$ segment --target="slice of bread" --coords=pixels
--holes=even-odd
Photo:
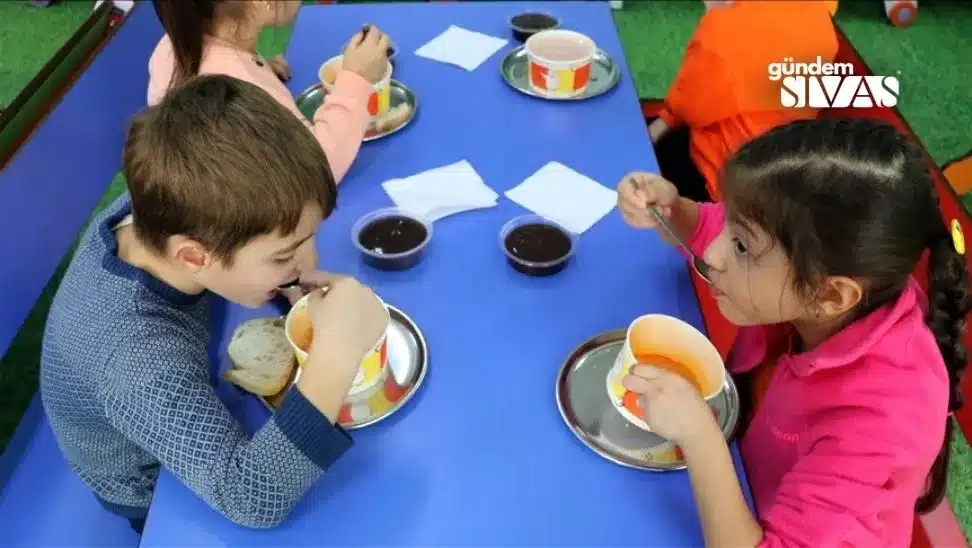
[[[374,122],[375,131],[379,133],[383,133],[391,131],[397,128],[406,122],[411,114],[412,107],[406,103],[402,103],[392,108],[383,115],[377,118]]]
[[[271,396],[283,391],[291,379],[295,364],[295,356],[287,340],[284,327],[284,320],[280,318],[260,318],[247,321],[237,327],[232,336],[227,349],[233,368],[223,375],[224,379],[251,393],[262,396]]]

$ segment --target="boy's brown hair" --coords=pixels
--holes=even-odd
[[[271,233],[292,234],[308,204],[320,206],[325,219],[333,211],[336,201],[336,185],[324,151],[304,123],[257,86],[225,75],[200,76],[169,92],[159,104],[140,113],[131,124],[125,146],[123,167],[131,197],[136,235],[146,246],[162,254],[170,237],[180,234],[199,242],[223,261],[231,264],[234,253],[254,238]]]

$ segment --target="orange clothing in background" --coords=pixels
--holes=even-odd
[[[817,113],[811,109],[787,109],[780,106],[780,82],[769,80],[769,65],[790,58],[794,62],[814,62],[819,55],[822,62],[832,62],[839,46],[831,16],[836,7],[836,2],[814,1],[745,0],[709,10],[702,18],[686,49],[683,61],[675,80],[665,99],[665,107],[659,115],[671,129],[685,123],[690,131],[692,160],[706,180],[710,195],[715,202],[722,200],[718,185],[719,172],[727,159],[739,146],[774,127],[799,119],[813,118]]]

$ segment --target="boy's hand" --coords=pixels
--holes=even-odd
[[[282,55],[278,55],[268,61],[270,67],[274,73],[281,81],[286,82],[291,79],[291,70],[287,61]]]
[[[388,312],[370,289],[352,278],[320,272],[301,277],[302,284],[309,282],[328,290],[311,290],[308,302],[308,310],[313,330],[312,352],[315,347],[321,348],[336,361],[357,367],[366,354],[371,351],[388,326]]]
[[[648,208],[655,207],[662,216],[670,216],[679,196],[676,187],[670,182],[656,174],[633,172],[625,176],[618,185],[618,206],[624,220],[630,225],[637,228],[648,228],[655,229],[658,225],[656,220]]]
[[[313,337],[308,357],[297,385],[305,397],[332,422],[337,422],[344,401],[358,371],[363,357],[370,351],[387,328],[389,319],[387,312],[371,290],[350,277],[317,271],[301,275],[300,284],[302,290],[308,291],[308,312],[313,331]]]
[[[352,71],[360,75],[373,84],[378,82],[385,76],[388,61],[387,57],[390,41],[387,35],[374,26],[369,26],[353,37],[346,47],[343,58],[343,69]]]

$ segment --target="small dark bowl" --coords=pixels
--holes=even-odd
[[[516,270],[527,275],[541,277],[557,274],[565,268],[573,255],[577,239],[575,235],[560,225],[539,216],[525,215],[514,219],[505,224],[500,232],[500,245],[507,257],[509,263]]]
[[[560,24],[559,19],[552,15],[546,13],[534,12],[528,12],[519,14],[511,18],[509,23],[513,33],[514,38],[521,43],[526,41],[529,37],[539,32],[559,28]]]
[[[361,253],[365,263],[377,269],[391,271],[406,270],[415,266],[422,260],[433,233],[432,225],[420,216],[397,208],[387,208],[370,213],[360,218],[352,227],[352,240]]]

